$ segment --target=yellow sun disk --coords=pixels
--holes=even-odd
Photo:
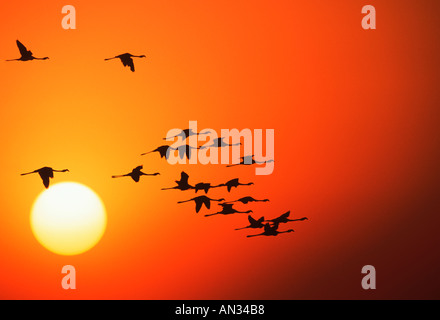
[[[81,184],[73,182],[63,182],[52,186],[40,194],[34,203],[30,217],[32,230],[37,240],[46,248],[55,253],[63,255],[73,255],[82,253],[92,248],[101,238],[105,230],[107,219],[104,206],[98,195],[89,188]]]

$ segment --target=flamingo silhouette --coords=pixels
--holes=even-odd
[[[202,183],[199,183],[194,186],[195,192],[196,193],[200,190],[204,190],[205,194],[208,193],[209,189],[214,188],[220,187],[220,185],[214,186],[213,187],[210,183],[206,183],[200,182]]]
[[[176,135],[171,137],[163,138],[163,140],[166,140],[175,138],[180,136],[184,141],[187,137],[195,135],[202,135],[210,133],[210,131],[208,131],[201,133],[194,132],[192,129],[184,129],[183,131],[182,129],[180,133]]]
[[[177,202],[180,203],[184,203],[192,201],[195,201],[196,205],[196,212],[197,214],[200,210],[203,204],[204,204],[207,209],[210,209],[211,205],[211,201],[222,201],[226,200],[222,198],[220,199],[212,199],[206,196],[202,195],[188,200],[182,201]]]
[[[124,67],[129,66],[131,71],[134,72],[135,70],[134,63],[132,58],[135,57],[140,58],[144,58],[147,56],[143,55],[138,55],[140,56],[133,55],[129,53],[124,53],[111,58],[108,58],[104,59],[105,61],[114,59],[119,58],[124,66]]]
[[[190,189],[194,189],[194,187],[190,185],[189,185],[188,181],[189,177],[188,174],[182,171],[181,174],[181,178],[180,180],[176,180],[177,186],[168,188],[162,188],[162,190],[178,189],[179,190],[184,191]]]
[[[222,206],[222,211],[210,214],[206,214],[205,217],[211,216],[219,214],[226,215],[237,213],[253,213],[253,211],[252,210],[244,211],[237,211],[237,210],[233,208],[233,204],[231,204],[219,203],[220,206]]]
[[[219,186],[226,186],[229,193],[231,191],[232,187],[238,188],[236,187],[240,186],[247,186],[254,185],[254,183],[253,182],[247,183],[241,183],[239,182],[239,178],[236,178],[229,181],[224,184],[220,184]]]
[[[21,56],[20,58],[16,59],[10,59],[5,61],[22,61],[39,60],[43,60],[50,59],[47,57],[41,58],[37,58],[33,56],[32,52],[25,47],[19,40],[16,40],[16,43],[20,52]]]
[[[179,156],[182,160],[185,156],[189,159],[191,158],[192,151],[190,150],[195,149],[201,149],[198,147],[193,147],[187,144],[186,144],[176,147],[177,148],[170,147],[171,150],[178,150]]]
[[[246,196],[248,197],[244,197],[234,201],[225,202],[227,203],[240,202],[244,204],[246,204],[250,202],[267,202],[271,200],[267,199],[259,200],[252,198],[254,197]]]
[[[239,158],[241,159],[239,163],[238,164],[234,164],[228,165],[225,167],[230,167],[242,165],[248,165],[259,164],[263,164],[267,163],[274,162],[274,160],[258,161],[253,158],[255,156],[254,155],[250,156],[247,156]]]
[[[225,137],[219,137],[221,138],[216,138],[212,140],[213,144],[208,146],[202,146],[201,149],[209,148],[214,147],[221,148],[219,147],[236,146],[241,145],[241,143],[229,144],[223,141],[224,138],[225,140]]]
[[[149,152],[143,153],[142,152],[141,156],[154,152],[158,152],[159,153],[161,158],[166,157],[164,158],[168,159],[170,150],[170,146],[166,145],[163,145]]]
[[[130,177],[136,182],[139,182],[141,176],[145,175],[146,176],[153,176],[160,175],[160,173],[147,174],[141,171],[143,168],[142,164],[141,166],[138,166],[131,171],[130,173],[122,175],[113,175],[112,178],[117,178],[129,176]]]
[[[285,231],[278,231],[278,223],[273,224],[272,226],[268,223],[267,222],[264,226],[264,232],[259,234],[251,235],[247,235],[247,237],[266,236],[277,236],[278,234],[285,233],[294,232],[293,228]]]
[[[290,211],[289,211],[274,219],[268,220],[265,221],[267,222],[271,222],[275,224],[275,223],[279,224],[280,223],[285,223],[293,221],[301,221],[308,220],[308,218],[306,217],[301,218],[297,219],[288,219],[289,215],[290,215]]]
[[[240,228],[234,229],[236,230],[240,230],[248,228],[260,228],[264,227],[263,221],[264,223],[264,217],[259,218],[258,220],[254,219],[251,215],[248,215],[248,219],[250,224],[248,226]]]
[[[26,175],[34,173],[38,173],[40,176],[46,189],[49,187],[50,181],[54,176],[53,175],[54,172],[69,172],[69,170],[67,169],[60,170],[56,170],[50,167],[42,167],[42,168],[35,170],[31,172],[25,173],[20,174],[23,175],[21,176]]]

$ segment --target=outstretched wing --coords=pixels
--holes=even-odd
[[[257,221],[250,215],[248,215],[248,219],[249,221],[252,225],[256,223]]]
[[[43,181],[43,183],[46,189],[48,188],[50,183],[50,179],[49,176],[46,175],[42,176],[40,175]]]
[[[159,151],[161,158],[166,157],[167,160],[169,157],[170,147],[165,145],[164,146],[158,147],[157,150]]]
[[[290,214],[290,211],[287,211],[287,212],[281,215],[280,218],[288,218]]]
[[[203,201],[198,200],[194,201],[196,202],[196,213],[198,213],[200,211],[203,204]]]
[[[177,147],[179,154],[180,159],[183,159],[187,153],[186,154],[186,150],[185,145],[183,145],[178,147]]]
[[[27,48],[18,40],[16,40],[16,43],[19,49],[21,55],[24,56],[28,54],[28,52],[31,54],[32,54],[31,52],[27,50]]]
[[[288,218],[290,214],[290,211],[287,212],[278,217],[277,220],[280,219]]]
[[[132,58],[128,56],[125,56],[121,58],[121,60],[124,66],[129,66],[131,71],[134,72],[135,70],[134,63]]]
[[[188,183],[189,175],[183,171],[181,173],[181,179],[180,181],[185,184],[187,184]]]
[[[130,58],[129,62],[128,63],[129,67],[130,65],[130,69],[133,73],[135,70],[133,59]]]
[[[204,203],[208,210],[209,208],[210,210],[211,204],[211,200],[207,197],[204,198]]]

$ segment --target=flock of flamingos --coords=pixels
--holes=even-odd
[[[211,209],[211,202],[214,201],[221,207],[221,211],[204,215],[206,217],[216,215],[227,215],[239,213],[248,214],[249,225],[234,230],[240,230],[249,228],[254,229],[259,229],[263,228],[263,232],[258,234],[247,235],[247,237],[263,236],[276,236],[282,233],[289,233],[294,231],[292,228],[284,231],[278,231],[279,224],[307,220],[307,217],[296,219],[289,219],[290,211],[289,211],[274,219],[266,220],[262,217],[255,219],[248,213],[253,213],[253,210],[239,211],[233,207],[235,203],[239,202],[246,205],[251,202],[268,202],[270,199],[263,199],[259,200],[252,197],[248,196],[232,201],[227,201],[223,198],[217,199],[212,199],[205,195],[200,195],[184,201],[179,201],[178,204],[194,201],[196,214],[200,211],[204,205],[207,209]],[[215,186],[208,183],[201,182],[194,185],[189,185],[189,175],[182,170],[180,180],[175,180],[176,186],[161,189],[166,190],[176,189],[181,191],[194,190],[196,194],[197,192],[202,190],[207,194],[209,190],[213,188],[226,187],[229,193],[234,188],[253,185],[253,182],[246,183],[242,183],[236,178]],[[191,159],[191,149],[231,147],[235,144],[224,143],[223,138],[214,139],[211,146],[203,146],[199,148],[195,148],[186,144],[176,148],[167,145],[163,145],[149,152],[140,155],[145,155],[154,152],[158,152],[161,158],[168,158],[169,153],[177,150],[181,158],[186,157]],[[50,179],[54,177],[54,172],[68,172],[68,169],[56,170],[50,167],[44,167],[33,171],[21,174],[24,175],[38,173],[42,180],[45,187],[49,189]],[[21,55],[19,59],[11,59],[5,61],[20,61],[43,60],[49,59],[48,57],[40,58],[34,57],[31,51],[26,48],[18,39],[16,42]],[[136,182],[139,182],[141,176],[155,176],[161,173],[154,173],[150,174],[142,172],[143,166],[138,166],[129,173],[121,175],[115,175],[111,178],[130,177]],[[128,66],[133,73],[135,70],[133,57],[143,58],[145,55],[137,56],[125,53],[105,60],[120,59],[124,67]],[[240,163],[228,166],[260,164],[267,162],[272,162],[273,160],[262,162],[256,161],[253,155],[240,158]],[[200,133],[194,132],[190,129],[185,129],[174,137],[181,136],[183,140],[192,135],[199,135]],[[175,137],[164,138],[165,140]]]

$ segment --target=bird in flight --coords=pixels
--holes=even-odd
[[[226,200],[222,198],[220,199],[212,199],[206,196],[202,195],[185,201],[180,201],[177,203],[183,203],[191,201],[195,201],[196,205],[196,213],[198,213],[202,207],[203,203],[207,209],[210,209],[211,205],[211,201],[222,201]]]
[[[234,201],[225,202],[227,203],[240,202],[244,204],[246,204],[250,202],[267,202],[271,200],[267,199],[259,200],[252,198],[254,197],[246,196],[248,197],[244,197]]]
[[[244,211],[239,211],[233,208],[233,204],[231,204],[219,203],[220,206],[222,206],[222,211],[210,214],[206,214],[205,217],[211,216],[219,214],[226,215],[237,213],[253,213],[253,211],[252,210]]]
[[[288,219],[289,215],[290,215],[290,211],[289,211],[274,219],[268,220],[265,221],[270,222],[271,222],[275,224],[291,222],[292,221],[301,221],[308,220],[308,218],[306,217],[301,218],[297,219]]]
[[[194,187],[188,184],[189,175],[183,171],[181,173],[181,179],[175,181],[177,185],[178,186],[167,188],[162,188],[162,190],[178,189],[179,190],[184,191],[190,189],[194,189]]]
[[[209,146],[203,145],[205,146],[201,146],[201,149],[209,148],[214,147],[220,148],[223,147],[232,146],[236,146],[241,145],[240,141],[239,143],[231,144],[224,142],[225,137],[219,137],[221,138],[216,138],[212,140],[212,145],[207,145]]]
[[[31,51],[26,48],[19,40],[16,40],[16,43],[20,52],[21,56],[20,58],[16,59],[10,59],[5,61],[21,61],[40,60],[44,60],[49,59],[48,57],[38,58],[34,57]]]
[[[248,219],[250,224],[248,226],[240,228],[234,229],[236,230],[240,230],[248,228],[263,228],[264,226],[263,221],[264,223],[264,217],[259,218],[258,220],[254,219],[251,215],[248,215]]]
[[[143,153],[142,152],[141,156],[154,152],[158,152],[159,153],[161,158],[165,157],[167,160],[169,156],[169,153],[172,148],[170,150],[170,146],[166,145],[163,145],[149,152]]]
[[[176,147],[177,148],[170,147],[170,150],[174,150],[172,151],[178,150],[178,152],[180,159],[182,159],[186,156],[190,161],[191,157],[192,151],[194,149],[201,149],[198,147],[193,147],[187,144]]]
[[[60,170],[56,170],[50,167],[42,167],[42,168],[35,170],[31,172],[25,173],[20,174],[23,175],[21,176],[26,175],[34,173],[38,173],[40,176],[46,189],[48,188],[50,183],[50,179],[54,177],[53,174],[55,172],[69,172],[69,170],[67,169]]]
[[[147,56],[143,55],[138,55],[140,56],[133,55],[129,53],[124,53],[111,58],[108,58],[104,59],[105,61],[114,59],[119,58],[124,66],[124,67],[129,66],[131,71],[134,72],[135,70],[134,63],[132,58],[134,57],[139,58],[144,58]]]
[[[129,176],[130,177],[136,182],[139,182],[140,178],[140,176],[146,175],[147,176],[153,176],[160,175],[160,173],[147,174],[141,171],[143,168],[142,164],[141,166],[138,166],[131,171],[130,173],[122,175],[113,175],[112,178],[117,178]]]
[[[267,222],[264,226],[264,232],[259,234],[251,235],[247,235],[247,237],[264,236],[277,236],[278,234],[285,233],[294,232],[293,228],[285,231],[278,231],[278,223],[273,224],[272,226],[268,223]]]
[[[226,186],[229,193],[231,191],[232,187],[238,188],[236,187],[240,186],[249,186],[254,184],[253,182],[247,183],[241,183],[239,182],[239,178],[237,178],[229,181],[224,184],[220,184],[219,186]]]
[[[202,183],[199,183],[194,186],[195,192],[196,193],[200,190],[204,190],[205,194],[208,193],[209,189],[214,188],[220,187],[222,185],[213,186],[209,183],[205,183],[201,182]]]
[[[182,136],[182,140],[185,140],[187,137],[195,135],[201,135],[208,134],[211,132],[209,131],[201,132],[199,133],[195,132],[191,129],[184,129],[183,131],[182,129],[180,133],[176,135],[171,137],[163,138],[163,140],[167,140],[175,138],[180,136],[181,138]]]
[[[246,165],[261,164],[269,163],[274,161],[273,159],[264,161],[258,161],[253,158],[255,156],[254,155],[250,156],[240,157],[240,162],[236,164],[227,165],[226,167],[230,167],[242,165]]]

